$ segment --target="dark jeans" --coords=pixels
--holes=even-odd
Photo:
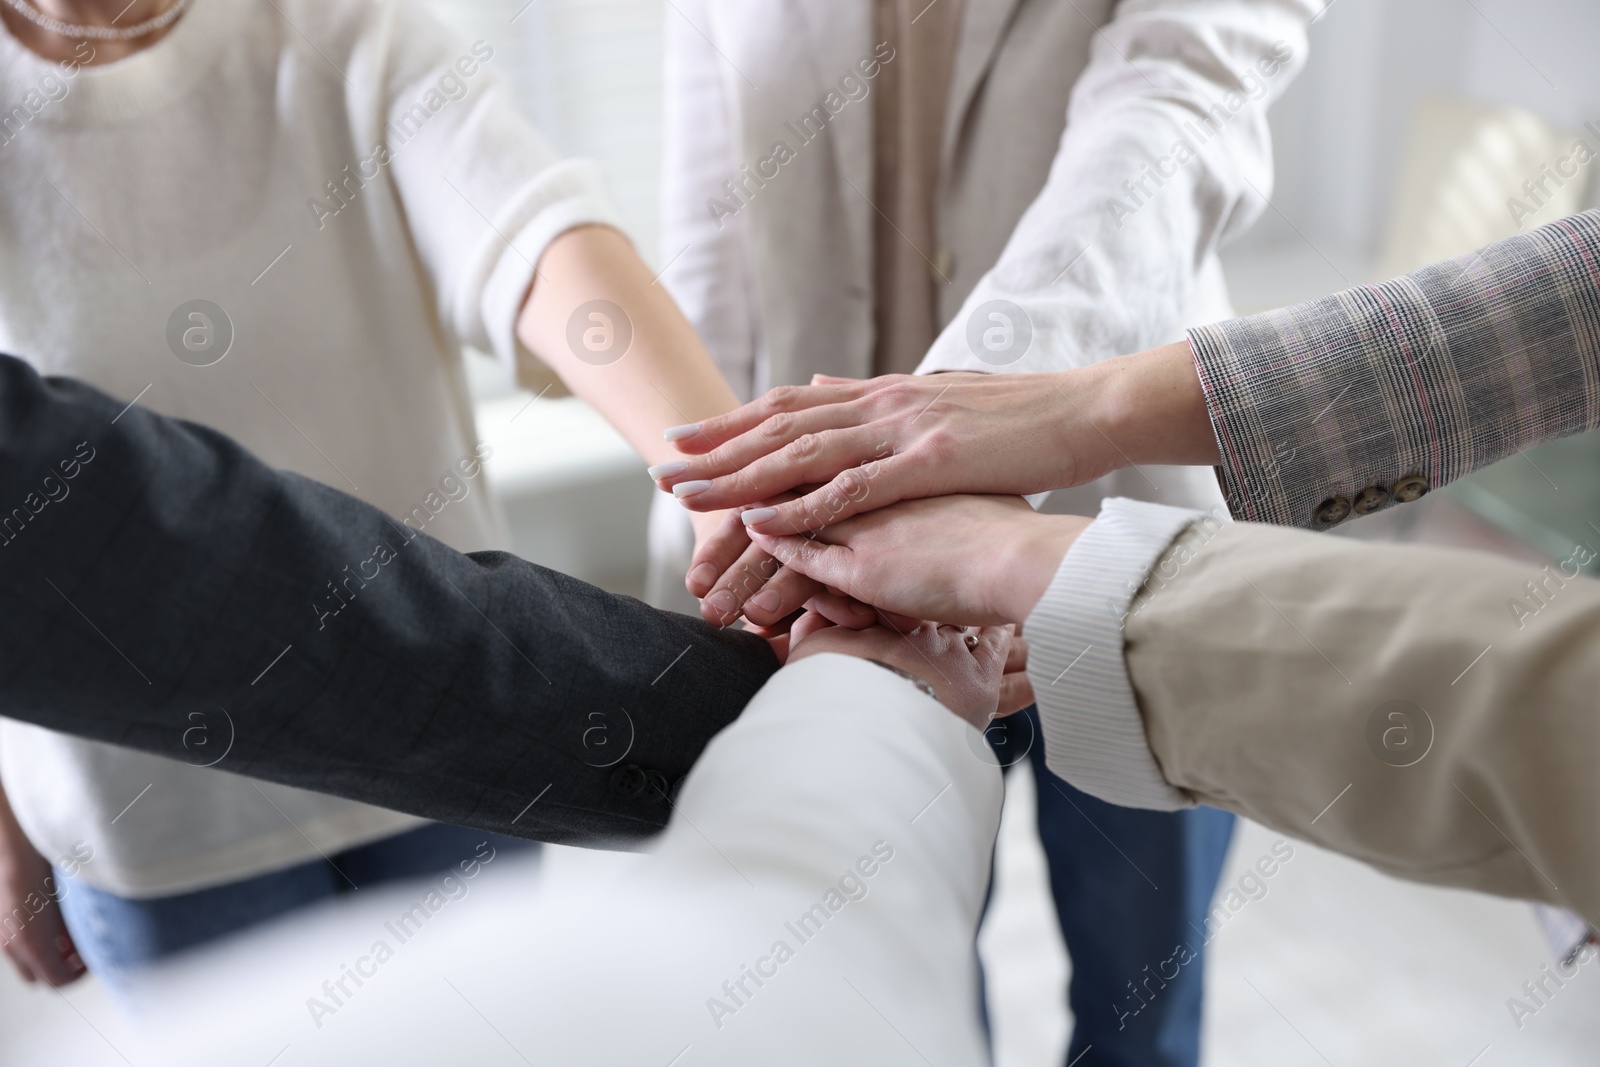
[[[1235,821],[1231,813],[1204,807],[1171,813],[1117,807],[1083,793],[1047,770],[1036,709],[1031,708],[989,731],[990,742],[1005,764],[1029,759],[1037,782],[1039,835],[1048,864],[1052,894],[1072,967],[1068,998],[1076,1022],[1066,1060],[1078,1067],[1193,1067],[1198,1064],[1202,1002],[1204,921],[1220,876]]]
[[[121,986],[138,968],[304,907],[331,900],[353,890],[406,879],[432,877],[459,870],[459,863],[481,857],[480,846],[486,842],[497,859],[514,853],[528,855],[540,847],[533,842],[445,824],[429,824],[398,835],[281,870],[218,886],[164,897],[134,899],[112,894],[56,872],[66,889],[61,901],[64,919],[83,960],[100,979],[113,987]]]

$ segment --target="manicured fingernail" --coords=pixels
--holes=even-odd
[[[680,499],[697,495],[711,488],[712,482],[708,480],[695,480],[681,483],[673,487],[673,494]]]
[[[694,568],[689,575],[690,584],[694,588],[706,588],[712,585],[718,576],[718,572],[714,566],[708,563],[703,563]]]
[[[653,479],[662,479],[674,476],[682,473],[688,469],[689,461],[671,461],[646,468],[648,475]]]
[[[668,428],[663,431],[663,438],[668,441],[676,441],[701,433],[701,424],[687,424]]]
[[[773,507],[765,507],[746,510],[741,513],[741,521],[747,526],[766,522],[778,514],[777,509]]]
[[[778,593],[772,590],[763,590],[751,598],[748,602],[748,606],[767,613],[775,613],[781,605],[781,599]]]
[[[710,605],[723,620],[727,621],[737,616],[739,607],[737,598],[730,590],[720,590],[706,599],[706,603]]]

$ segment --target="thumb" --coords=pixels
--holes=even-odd
[[[852,384],[863,380],[845,377],[822,374],[813,374],[811,381],[811,385],[823,385]]]

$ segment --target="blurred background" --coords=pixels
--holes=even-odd
[[[1335,0],[1312,27],[1309,65],[1272,113],[1278,176],[1269,211],[1223,256],[1237,308],[1251,312],[1388,276],[1600,203],[1599,165],[1586,164],[1536,205],[1523,190],[1582,140],[1600,154],[1600,70],[1590,52],[1600,37],[1600,6],[1563,0]],[[1437,1064],[1443,1067],[1600,1063],[1600,963],[1589,964],[1534,1016],[1516,1021],[1507,1004],[1553,957],[1530,908],[1488,898],[1397,883],[1350,862],[1299,844],[1264,895],[1233,917],[1211,945],[1205,1062],[1223,1067]],[[656,247],[663,20],[679,17],[668,0],[426,0],[429,8],[469,40],[488,39],[529,116],[562,152],[598,159],[643,251],[659,268],[679,251]],[[505,501],[519,554],[624,593],[642,589],[650,483],[624,441],[575,399],[540,400],[510,429],[510,418],[529,400],[486,359],[473,360],[482,436],[497,441],[490,473]],[[1600,442],[1586,436],[1519,456],[1409,508],[1355,525],[1348,534],[1477,546],[1539,563],[1568,557],[1577,542],[1600,545]],[[1069,1023],[1060,1008],[1067,967],[1046,899],[1043,865],[1031,829],[1032,784],[1024,768],[1012,777],[998,861],[998,898],[982,936],[1000,1067],[1059,1065]],[[23,986],[0,966],[0,1066],[144,1064],[134,1026],[91,979],[61,992]],[[468,1018],[459,1064],[512,1064],[526,1061]],[[550,847],[541,867],[554,880],[633,860]],[[1240,828],[1224,888],[1277,840],[1260,827]],[[300,924],[377,925],[386,898],[349,903]],[[248,967],[305,938],[262,936],[223,950]],[[452,913],[457,937],[473,939],[472,908],[506,906],[487,891]]]

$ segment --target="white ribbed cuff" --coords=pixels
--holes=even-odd
[[[1195,806],[1193,799],[1167,783],[1150,748],[1126,666],[1123,628],[1130,605],[1163,553],[1202,513],[1123,498],[1107,498],[1098,516],[1068,551],[1049,588],[1024,624],[1030,650],[1029,674],[1039,710],[1048,769],[1076,787],[1107,802],[1135,808],[1174,810]]]

